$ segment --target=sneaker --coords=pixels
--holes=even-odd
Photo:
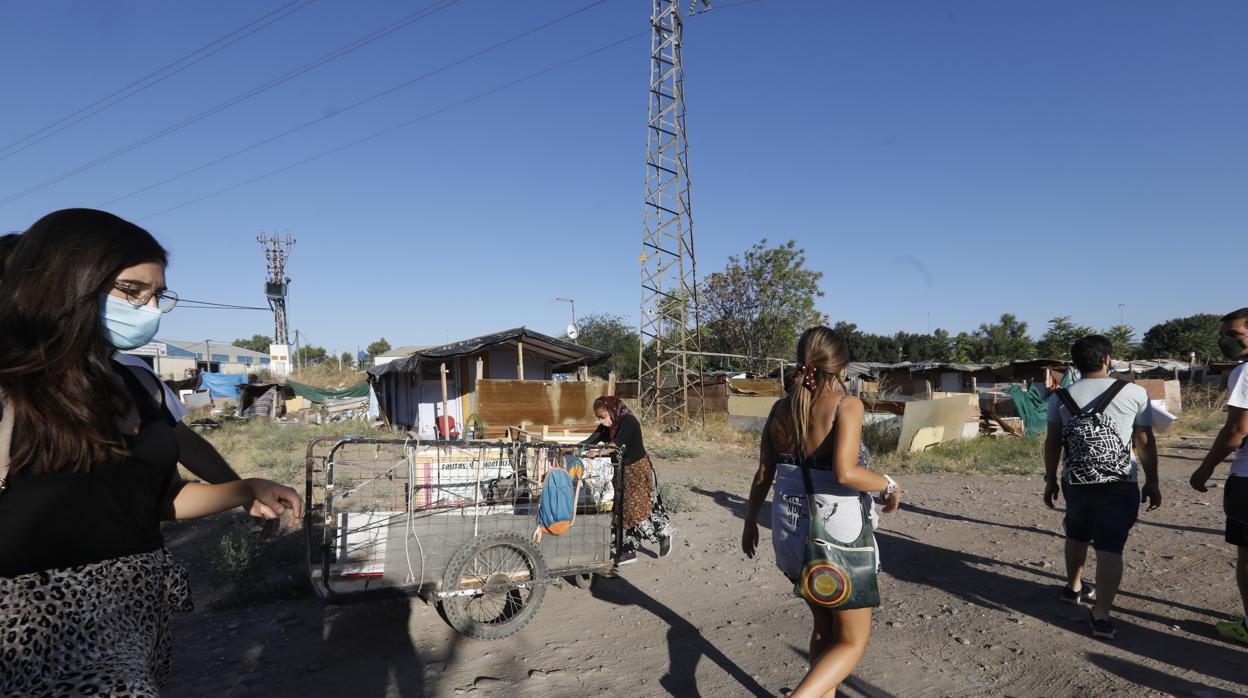
[[[1241,643],[1248,644],[1248,626],[1242,618],[1218,621],[1215,625],[1219,634],[1228,639]]]
[[[672,547],[671,536],[667,536],[659,539],[659,558],[665,557],[670,554]]]
[[[1112,622],[1109,618],[1096,620],[1091,614],[1089,616],[1092,633],[1094,637],[1111,640],[1115,639],[1116,631]]]
[[[616,560],[616,566],[622,566],[622,565],[635,563],[637,559],[637,555],[635,550],[623,550],[618,556]]]
[[[1059,595],[1061,601],[1075,605],[1092,605],[1096,599],[1095,590],[1089,587],[1085,583],[1078,592],[1073,591],[1067,587],[1063,587]]]

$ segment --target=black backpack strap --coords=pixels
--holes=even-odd
[[[1101,414],[1128,383],[1119,379],[1105,391],[1099,399],[1094,409],[1090,411],[1090,414]]]
[[[1072,418],[1081,414],[1082,410],[1074,401],[1066,388],[1061,388],[1055,391],[1055,393],[1061,402],[1067,409]]]

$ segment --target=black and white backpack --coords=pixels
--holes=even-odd
[[[1064,424],[1062,434],[1065,453],[1065,467],[1069,484],[1076,485],[1119,482],[1128,480],[1131,468],[1129,447],[1122,440],[1116,427],[1110,418],[1104,415],[1104,410],[1128,383],[1119,379],[1101,395],[1082,409],[1077,405],[1066,389],[1059,389],[1056,393],[1071,415],[1071,419]]]

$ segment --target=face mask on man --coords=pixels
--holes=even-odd
[[[1225,358],[1233,360],[1241,357],[1248,348],[1248,345],[1243,338],[1235,337],[1221,336],[1218,341],[1221,352]]]
[[[162,314],[159,309],[146,305],[137,307],[125,300],[105,293],[102,311],[102,321],[107,340],[118,349],[125,350],[137,348],[150,342],[157,334]]]

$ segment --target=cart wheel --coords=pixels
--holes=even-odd
[[[442,585],[442,592],[461,590],[483,590],[482,594],[443,598],[441,608],[449,624],[460,633],[478,639],[501,639],[515,633],[531,620],[541,603],[545,593],[546,565],[540,552],[529,540],[518,534],[510,532],[499,532],[477,538],[453,556],[447,567]],[[529,586],[517,587],[520,582],[536,582]]]
[[[570,575],[565,578],[569,583],[578,588],[583,589],[590,589],[593,582],[594,574],[591,573],[584,574]]]

